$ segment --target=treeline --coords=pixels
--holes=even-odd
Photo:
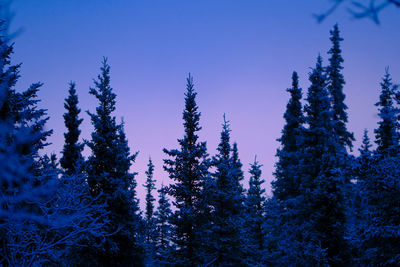
[[[61,158],[40,153],[48,144],[46,140],[53,133],[45,127],[48,117],[45,109],[38,108],[37,93],[42,83],[35,83],[25,91],[16,91],[20,65],[10,64],[13,47],[4,33],[0,39],[0,266],[273,266],[380,266],[397,265],[400,261],[400,158],[399,151],[400,90],[393,84],[387,69],[381,83],[381,95],[377,103],[379,122],[375,132],[376,149],[372,150],[367,132],[365,132],[359,156],[352,155],[354,136],[347,128],[347,110],[343,88],[345,83],[342,73],[341,38],[336,24],[330,34],[332,46],[328,52],[329,63],[324,67],[321,55],[309,75],[310,85],[304,102],[296,71],[292,76],[292,87],[288,89],[290,97],[284,117],[285,123],[277,152],[278,160],[272,185],[272,197],[266,199],[260,164],[255,158],[249,169],[249,190],[243,188],[244,173],[237,144],[230,141],[230,123],[224,116],[216,155],[209,156],[205,142],[199,140],[200,115],[192,76],[187,78],[183,119],[184,133],[176,149],[165,149],[164,168],[172,181],[158,190],[158,204],[156,209],[154,165],[149,158],[146,183],[145,211],[140,211],[136,191],[136,173],[130,171],[138,153],[131,153],[125,134],[123,121],[118,122],[113,114],[116,104],[116,96],[110,84],[110,67],[104,58],[98,76],[89,92],[99,101],[96,109],[88,113],[94,129],[89,141],[80,141],[81,112],[74,82],[70,83],[65,108],[64,120],[67,130]],[[85,145],[92,151],[87,160],[81,155]]]

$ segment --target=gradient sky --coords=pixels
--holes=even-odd
[[[153,158],[156,168],[157,186],[171,182],[162,168],[163,148],[177,148],[177,139],[183,136],[182,115],[184,104],[185,80],[189,71],[193,75],[198,96],[197,100],[201,114],[201,140],[207,140],[209,153],[214,154],[219,141],[223,112],[231,122],[232,140],[238,142],[240,156],[246,173],[256,154],[263,166],[263,174],[269,194],[276,151],[283,123],[283,115],[288,98],[286,88],[290,86],[292,70],[298,71],[304,94],[309,84],[307,75],[320,52],[327,64],[327,52],[330,48],[329,31],[337,21],[345,40],[342,44],[344,64],[346,103],[349,107],[349,129],[355,133],[357,149],[364,128],[370,130],[371,137],[377,121],[375,104],[378,99],[380,79],[384,73],[385,66],[389,66],[395,82],[400,82],[400,10],[392,8],[382,11],[380,27],[369,20],[352,20],[345,10],[338,11],[321,24],[316,23],[311,14],[328,8],[329,1],[315,0],[300,1],[286,0],[195,0],[144,1],[130,0],[16,0],[13,6],[16,15],[13,21],[13,28],[22,28],[24,32],[15,39],[14,63],[23,62],[18,88],[25,89],[33,82],[42,81],[44,85],[40,93],[41,106],[47,108],[51,118],[48,124],[54,131],[48,151],[58,153],[62,150],[64,127],[62,114],[69,81],[76,81],[82,111],[95,111],[97,102],[88,92],[98,74],[102,56],[108,56],[111,67],[111,82],[117,96],[117,118],[123,116],[131,150],[140,152],[133,170],[139,172],[137,189],[143,208],[145,172],[149,155]],[[89,140],[92,127],[86,113],[83,112],[82,137]]]

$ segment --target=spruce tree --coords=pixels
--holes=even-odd
[[[249,188],[247,193],[246,202],[246,228],[249,250],[254,262],[259,262],[263,254],[266,247],[265,244],[266,231],[264,227],[265,215],[265,205],[266,199],[264,195],[266,190],[261,187],[265,181],[261,178],[262,171],[261,170],[262,165],[260,165],[255,156],[254,162],[251,164],[249,172],[250,173]]]
[[[374,163],[372,151],[370,149],[372,146],[368,135],[368,131],[365,129],[363,134],[361,147],[358,150],[360,154],[356,159],[353,169],[353,175],[354,179],[352,185],[352,192],[349,204],[349,212],[347,222],[347,226],[348,238],[351,244],[352,250],[352,256],[355,262],[359,264],[359,260],[365,252],[362,248],[362,234],[366,226],[368,209],[367,208],[367,203],[365,195],[363,191],[363,186],[365,181],[369,176],[373,168]]]
[[[241,183],[244,179],[244,174],[242,170],[243,165],[240,160],[239,156],[238,147],[236,142],[234,142],[232,146],[232,156],[231,154],[232,162],[233,176],[234,178],[235,186],[240,193],[241,201],[243,204],[245,198],[244,193],[245,191]]]
[[[97,260],[98,264],[108,265],[141,266],[143,263],[143,252],[137,241],[137,234],[140,222],[138,203],[135,190],[136,184],[135,177],[136,173],[130,173],[129,169],[137,154],[131,155],[122,124],[117,126],[115,117],[112,114],[115,109],[115,100],[116,96],[110,85],[110,67],[105,58],[102,63],[101,73],[95,81],[95,88],[90,88],[90,93],[96,97],[99,103],[95,114],[88,112],[95,130],[91,135],[92,139],[88,144],[92,152],[88,160],[88,181],[92,195],[99,198],[100,202],[105,204],[110,224],[108,231],[110,236],[106,241],[103,252],[97,252],[95,256]]]
[[[333,30],[330,31],[332,46],[328,52],[331,56],[329,59],[330,64],[327,68],[328,88],[331,96],[332,108],[333,126],[336,137],[342,146],[346,146],[351,149],[352,147],[352,141],[354,141],[354,137],[352,133],[348,131],[346,125],[348,121],[348,117],[346,111],[348,108],[344,102],[345,96],[343,89],[345,83],[343,75],[341,72],[343,69],[342,63],[344,61],[341,54],[342,50],[341,51],[340,43],[343,39],[340,35],[338,24],[335,24]]]
[[[155,188],[155,181],[153,178],[154,169],[154,165],[151,159],[152,158],[149,158],[148,169],[145,173],[147,177],[146,182],[144,186],[146,189],[146,208],[145,217],[147,224],[148,227],[152,225],[153,223],[154,203],[155,199],[152,194],[152,192]],[[151,230],[153,229],[149,229],[150,231],[147,235],[146,239],[147,243],[151,241]]]
[[[274,175],[276,180],[272,182],[273,194],[278,200],[283,201],[297,196],[299,188],[300,180],[298,176],[298,166],[300,158],[304,119],[301,101],[302,97],[302,90],[299,86],[298,81],[298,76],[297,72],[293,72],[292,77],[292,87],[287,89],[290,94],[290,99],[287,105],[284,117],[286,123],[282,131],[282,136],[278,140],[281,144],[281,148],[277,150],[278,161],[276,164],[276,169]]]
[[[307,104],[305,108],[308,127],[305,131],[304,142],[304,148],[301,160],[301,180],[300,189],[301,193],[300,200],[299,215],[304,224],[309,226],[303,238],[305,258],[307,264],[318,265],[325,263],[332,265],[349,264],[348,247],[345,237],[345,200],[344,191],[346,180],[340,167],[345,159],[346,153],[337,140],[334,131],[333,113],[331,108],[325,73],[322,64],[322,60],[319,56],[316,65],[309,77],[311,83],[307,95]]]
[[[301,102],[302,96],[302,90],[299,86],[297,71],[292,73],[292,87],[286,90],[291,94],[284,115],[285,122],[281,138],[277,140],[281,143],[281,147],[277,151],[278,160],[276,164],[276,168],[274,173],[275,179],[272,183],[272,188],[273,196],[267,202],[265,226],[268,232],[266,244],[268,253],[265,253],[264,258],[265,263],[269,265],[285,264],[289,265],[295,262],[299,262],[306,263],[302,260],[305,256],[301,253],[302,241],[303,223],[300,218],[296,214],[300,213],[299,207],[301,206],[301,170],[300,165],[303,153],[304,137],[304,127],[305,119]]]
[[[398,167],[400,163],[399,156],[388,156],[381,158],[378,156],[374,161],[370,169],[365,178],[361,182],[361,191],[366,203],[366,209],[364,213],[363,222],[360,226],[359,242],[361,245],[360,266],[394,266],[398,264],[400,256],[400,240],[399,236],[400,226],[400,200],[399,191],[400,171]]]
[[[149,158],[148,168],[145,173],[147,177],[146,182],[143,186],[146,188],[146,197],[145,226],[145,239],[147,256],[149,265],[154,260],[155,246],[154,248],[155,240],[155,230],[156,224],[155,226],[154,209],[154,203],[155,199],[153,196],[152,192],[155,188],[155,180],[153,180],[154,166],[153,161]]]
[[[40,158],[39,151],[48,145],[47,138],[52,134],[53,130],[46,130],[45,126],[50,117],[47,114],[47,110],[38,107],[39,100],[38,93],[43,84],[40,82],[32,83],[28,89],[22,92],[17,92],[15,88],[17,82],[20,77],[19,73],[20,65],[11,65],[11,56],[13,53],[13,45],[9,45],[8,32],[9,25],[8,18],[0,20],[0,88],[0,121],[7,124],[14,129],[8,132],[4,141],[11,146],[14,141],[19,141],[27,145],[19,148],[22,155],[30,164],[29,170],[36,176],[40,176]],[[26,140],[16,140],[23,138],[23,131],[26,136]]]
[[[171,237],[172,231],[171,226],[169,223],[169,219],[172,214],[169,201],[167,197],[167,188],[163,184],[159,190],[159,198],[157,210],[154,215],[156,219],[156,232],[155,236],[156,256],[156,262],[158,265],[165,266],[174,262],[175,261],[169,257],[172,251],[171,242]]]
[[[269,255],[264,258],[266,262],[273,265],[280,264],[305,266],[338,265],[349,264],[348,247],[345,238],[345,206],[344,187],[346,180],[339,166],[342,166],[347,153],[339,143],[335,135],[330,96],[327,87],[327,80],[322,63],[322,58],[318,57],[316,67],[311,71],[309,78],[311,84],[308,90],[305,109],[306,114],[304,121],[308,127],[303,128],[300,104],[300,93],[292,94],[292,98],[298,100],[289,102],[285,118],[292,123],[285,126],[281,140],[282,146],[278,154],[279,158],[276,174],[278,182],[283,177],[296,180],[294,190],[288,195],[285,183],[275,183],[274,196],[268,201],[267,210],[267,221],[271,225],[266,225]],[[287,140],[291,146],[293,151],[287,150]],[[275,191],[280,195],[285,198],[275,197]],[[295,82],[297,75],[293,75]],[[287,127],[292,124],[296,127]]]
[[[240,242],[241,244],[240,249],[243,253],[247,253],[246,250],[248,249],[247,244],[245,233],[245,226],[246,208],[245,210],[246,191],[243,187],[242,183],[244,179],[244,173],[242,169],[243,165],[240,160],[237,142],[233,142],[231,154],[232,167],[232,171],[234,184],[232,190],[237,192],[236,200],[237,206],[238,219],[237,224],[237,228],[240,233]]]
[[[75,84],[74,82],[70,82],[69,87],[68,96],[65,100],[64,107],[67,112],[63,116],[65,125],[68,131],[64,135],[65,140],[64,147],[62,153],[62,158],[60,159],[60,163],[66,174],[70,175],[74,173],[78,173],[80,170],[76,168],[81,168],[83,163],[83,158],[82,156],[83,144],[79,143],[79,136],[81,132],[79,127],[83,120],[79,118],[79,114],[81,110],[78,107],[78,97],[76,93]]]
[[[22,92],[17,92],[15,87],[19,77],[19,71],[20,65],[11,65],[11,57],[14,45],[10,45],[7,32],[9,22],[7,18],[1,17],[0,22],[0,190],[1,194],[0,203],[0,237],[2,241],[0,245],[0,265],[9,266],[13,265],[22,266],[29,264],[35,264],[39,265],[49,259],[49,255],[44,252],[40,253],[38,240],[43,240],[42,230],[52,224],[46,220],[41,204],[53,196],[56,188],[53,181],[49,182],[48,176],[42,176],[43,172],[42,158],[38,152],[49,143],[45,142],[53,130],[45,130],[46,123],[49,118],[45,110],[38,107],[39,100],[37,95],[42,83],[34,83],[26,90]],[[3,15],[3,6],[0,6],[1,15]]]
[[[29,146],[25,147],[23,154],[31,163],[30,168],[36,176],[40,176],[40,156],[39,151],[50,144],[45,140],[52,134],[53,130],[45,130],[45,126],[49,118],[47,115],[47,110],[39,108],[37,104],[41,101],[38,98],[38,93],[40,88],[43,84],[39,82],[32,84],[29,88],[21,93],[15,91],[12,86],[7,88],[7,97],[0,111],[0,118],[14,125],[16,131],[20,130],[29,132],[30,138]],[[15,83],[19,77],[17,68],[12,75],[16,75],[13,82]],[[15,137],[11,131],[8,137],[8,141],[12,142]],[[10,67],[8,70],[12,69],[14,67]]]
[[[364,129],[362,141],[362,144],[359,150],[360,156],[369,155],[371,155],[371,150],[372,144],[371,146],[370,140],[367,129]]]
[[[199,142],[197,132],[201,130],[199,122],[200,116],[196,102],[196,94],[194,87],[192,76],[187,77],[187,89],[185,95],[185,109],[183,113],[184,137],[178,140],[180,149],[164,150],[162,151],[172,158],[164,160],[164,169],[169,173],[169,177],[176,182],[171,184],[168,191],[171,196],[175,199],[174,203],[176,210],[171,217],[171,221],[174,231],[172,240],[177,247],[174,257],[177,266],[195,266],[201,264],[204,260],[203,250],[206,245],[203,240],[203,236],[202,226],[204,221],[203,200],[204,196],[203,194],[204,184],[208,175],[209,161],[205,142]]]
[[[365,128],[364,132],[361,146],[359,150],[360,155],[359,155],[357,160],[358,164],[357,177],[358,180],[364,180],[365,176],[369,172],[370,166],[372,163],[372,153],[371,149],[372,145],[371,145],[367,130]]]
[[[212,229],[212,243],[214,252],[213,259],[213,264],[224,266],[231,266],[243,264],[243,258],[244,252],[242,246],[242,230],[243,220],[242,215],[243,205],[243,201],[241,193],[241,189],[238,185],[238,176],[240,168],[238,168],[239,161],[237,151],[234,159],[231,154],[230,135],[229,123],[226,121],[224,115],[224,121],[219,144],[217,149],[218,153],[213,159],[213,164],[217,171],[213,174],[215,181],[215,190],[213,202],[214,211],[212,215],[213,220]]]
[[[399,127],[399,123],[397,119],[398,115],[398,110],[394,105],[393,100],[395,96],[394,93],[394,88],[391,77],[387,68],[386,72],[382,80],[381,84],[381,89],[380,100],[375,104],[378,108],[378,115],[380,119],[378,123],[378,127],[375,131],[376,140],[377,148],[377,153],[383,156],[393,156],[399,153],[399,133],[396,131]]]
[[[387,69],[381,85],[380,101],[375,105],[378,106],[378,114],[380,118],[377,129],[375,129],[377,148],[371,160],[370,157],[363,173],[363,179],[360,180],[360,186],[362,194],[366,202],[366,210],[364,214],[364,222],[360,228],[359,240],[361,244],[360,249],[363,252],[360,257],[360,264],[374,266],[388,266],[395,265],[399,262],[400,256],[400,240],[398,234],[400,230],[400,199],[399,195],[400,185],[400,172],[398,167],[400,163],[398,128],[398,110],[393,103],[395,87],[392,84],[390,75]]]

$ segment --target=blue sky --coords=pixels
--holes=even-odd
[[[258,0],[147,1],[97,0],[14,0],[13,9],[16,13],[13,23],[13,28],[22,28],[23,32],[15,40],[14,63],[22,62],[21,78],[17,87],[25,90],[31,82],[41,81],[45,83],[39,96],[51,117],[47,127],[55,129],[48,152],[60,153],[63,143],[63,101],[67,94],[68,81],[76,81],[81,110],[95,111],[96,101],[88,92],[98,74],[102,57],[107,56],[111,65],[112,86],[117,94],[117,118],[124,117],[127,136],[132,150],[140,152],[133,170],[138,171],[138,191],[141,198],[145,195],[142,187],[148,156],[152,157],[156,166],[157,185],[170,183],[166,173],[162,170],[163,148],[177,148],[177,139],[183,136],[182,118],[185,79],[190,71],[194,78],[203,129],[200,135],[202,140],[206,140],[210,154],[214,154],[219,140],[223,112],[231,122],[232,139],[238,142],[239,152],[246,172],[256,153],[262,167],[268,191],[274,167],[277,144],[283,124],[283,115],[288,98],[286,88],[290,86],[290,77],[293,70],[298,71],[304,94],[309,84],[307,75],[320,52],[327,64],[327,52],[330,48],[329,31],[337,21],[344,38],[343,46],[346,103],[349,107],[349,129],[355,133],[357,149],[364,128],[370,129],[371,138],[377,120],[375,104],[378,99],[380,79],[388,65],[396,83],[400,81],[400,10],[391,7],[382,13],[380,27],[369,20],[352,20],[343,8],[320,24],[315,23],[312,14],[329,8],[329,1],[313,0],[301,1],[279,0],[274,1]],[[82,137],[88,139],[92,128],[87,115],[83,112]]]

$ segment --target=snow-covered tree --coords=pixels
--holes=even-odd
[[[260,262],[261,259],[266,247],[265,245],[266,231],[264,227],[265,225],[265,206],[266,198],[264,195],[266,190],[261,187],[265,181],[261,178],[262,171],[261,170],[262,164],[261,166],[255,157],[253,164],[252,162],[249,172],[250,173],[249,188],[247,194],[245,203],[246,211],[246,221],[245,221],[248,250],[254,262]]]
[[[400,259],[400,239],[399,235],[400,229],[400,199],[399,195],[400,185],[400,172],[398,167],[400,163],[400,155],[398,131],[397,110],[393,103],[394,93],[395,89],[392,84],[390,75],[386,69],[386,73],[381,84],[381,91],[380,100],[376,105],[378,108],[380,120],[378,123],[378,127],[375,131],[377,148],[371,160],[368,149],[369,145],[364,145],[365,149],[361,151],[364,164],[360,181],[360,189],[366,203],[366,207],[363,211],[363,222],[359,227],[359,237],[358,241],[361,252],[359,257],[361,265],[380,266],[387,266],[396,265]]]
[[[346,210],[345,187],[347,180],[344,176],[341,167],[346,158],[346,152],[339,144],[335,135],[332,110],[327,84],[327,80],[322,65],[322,60],[319,56],[316,66],[312,71],[309,78],[311,83],[307,95],[307,104],[305,108],[308,127],[305,131],[303,152],[300,169],[301,181],[300,188],[301,194],[298,199],[300,200],[299,217],[310,226],[304,240],[306,254],[306,262],[313,265],[321,263],[321,257],[314,258],[314,252],[320,255],[321,248],[325,256],[324,261],[330,265],[345,264],[348,259],[348,246],[345,239],[345,218]]]
[[[154,165],[150,157],[149,159],[148,168],[145,173],[147,177],[146,182],[143,186],[146,188],[146,197],[145,202],[146,200],[145,221],[145,235],[146,249],[148,261],[152,261],[154,256],[155,250],[154,244],[155,240],[156,229],[154,213],[154,205],[155,199],[152,192],[155,188],[155,181],[153,178],[154,169]]]
[[[359,150],[360,155],[358,156],[357,161],[357,172],[356,176],[357,180],[364,180],[366,175],[368,174],[370,167],[373,162],[372,161],[372,157],[373,155],[371,150],[372,144],[370,143],[370,139],[368,135],[368,132],[365,128],[364,132],[361,146]]]
[[[33,83],[26,91],[18,92],[14,88],[19,77],[19,65],[11,65],[11,56],[14,47],[10,45],[7,33],[9,21],[5,18],[1,18],[0,23],[0,163],[0,237],[2,241],[0,245],[0,265],[10,266],[23,265],[25,258],[31,256],[19,249],[26,245],[21,240],[33,229],[43,225],[43,214],[40,209],[40,203],[50,197],[54,191],[54,187],[41,176],[41,166],[39,150],[47,145],[46,140],[52,131],[43,129],[48,118],[45,109],[38,108],[37,104],[40,100],[36,97],[42,83]],[[36,251],[36,246],[34,242],[31,248]]]
[[[242,185],[242,183],[244,179],[244,174],[242,169],[243,165],[240,160],[239,155],[238,146],[236,142],[234,142],[232,146],[232,154],[231,156],[232,160],[232,164],[233,174],[235,186],[240,194],[241,202],[243,203],[245,199],[245,194],[244,196],[245,191]]]
[[[60,163],[66,174],[70,175],[82,171],[76,168],[78,167],[82,168],[83,162],[82,152],[83,148],[83,144],[79,143],[79,136],[81,132],[79,127],[83,120],[79,118],[79,114],[81,110],[78,107],[78,98],[75,87],[75,83],[70,82],[69,87],[68,96],[65,100],[64,107],[66,109],[66,113],[63,116],[65,125],[68,131],[64,135],[65,140],[64,147],[62,153],[62,158],[60,159]]]
[[[95,254],[99,263],[109,265],[113,265],[117,264],[131,266],[135,265],[140,266],[143,261],[143,251],[137,240],[137,234],[140,222],[138,203],[135,190],[136,186],[135,177],[136,173],[131,173],[130,168],[132,163],[135,159],[137,154],[131,155],[122,124],[118,126],[115,118],[112,114],[115,109],[115,100],[116,96],[110,85],[110,67],[104,58],[101,69],[101,73],[95,81],[95,88],[90,88],[90,93],[96,97],[99,103],[95,113],[89,113],[95,131],[91,134],[92,140],[87,143],[92,152],[88,160],[88,181],[92,195],[99,198],[100,203],[104,203],[109,214],[110,226],[108,230],[110,236],[104,245],[104,251]]]
[[[152,192],[155,188],[155,181],[153,178],[154,169],[154,165],[151,159],[150,157],[148,165],[148,169],[145,173],[147,177],[146,182],[143,186],[146,188],[146,208],[145,217],[147,222],[151,221],[153,217],[154,209],[154,205],[155,199],[153,195],[152,196]],[[150,241],[150,236],[148,236],[147,240]]]
[[[96,246],[100,246],[107,234],[106,229],[108,222],[102,205],[95,204],[96,199],[92,198],[88,187],[81,175],[64,176],[57,180],[57,171],[50,164],[43,170],[49,180],[41,185],[42,195],[47,194],[46,197],[29,197],[30,201],[34,200],[34,206],[38,211],[36,215],[22,218],[15,213],[6,220],[8,245],[5,258],[10,266],[30,266],[70,264],[77,264],[88,263],[84,256],[86,252]],[[37,196],[38,191],[37,187],[33,187],[30,195]]]
[[[40,150],[47,144],[46,139],[50,134],[52,130],[44,130],[47,119],[46,110],[38,108],[37,93],[41,84],[37,83],[32,85],[27,91],[20,93],[13,88],[19,76],[18,71],[19,65],[10,67],[10,56],[12,52],[12,46],[7,45],[4,35],[0,36],[0,60],[1,64],[0,87],[0,147],[0,233],[2,241],[0,247],[0,266],[32,266],[65,264],[71,257],[70,249],[84,236],[93,236],[102,239],[105,235],[103,228],[106,222],[100,218],[92,219],[93,211],[100,212],[102,207],[92,205],[93,201],[83,178],[67,177],[58,178],[57,160],[54,154],[50,157],[46,155],[39,156]]]
[[[395,92],[391,77],[387,68],[386,72],[382,80],[381,84],[381,92],[379,102],[375,103],[378,108],[378,115],[380,119],[378,123],[378,127],[375,131],[375,133],[377,148],[376,152],[382,156],[393,156],[399,154],[399,134],[397,130],[399,127],[398,114],[399,112],[394,105],[393,100],[395,96]]]
[[[278,154],[279,158],[278,175],[288,175],[287,178],[296,180],[294,193],[286,194],[284,185],[280,190],[287,197],[282,199],[275,197],[268,201],[267,210],[267,242],[269,255],[265,259],[268,264],[318,265],[338,265],[348,263],[348,247],[345,237],[345,220],[346,210],[345,187],[347,181],[340,167],[344,165],[347,153],[339,143],[334,133],[334,127],[331,101],[327,86],[327,80],[321,57],[318,57],[316,66],[310,74],[309,79],[311,84],[308,90],[305,109],[306,114],[305,118],[306,128],[301,127],[299,95],[298,91],[296,101],[290,100],[286,115],[295,127],[290,128],[285,125],[282,140],[291,140],[292,154],[287,152],[287,143],[283,143],[282,147]],[[287,129],[291,129],[291,134],[286,138]],[[288,164],[282,165],[282,157]],[[295,74],[293,81],[297,80]],[[295,81],[293,88],[297,87]]]
[[[344,60],[341,54],[342,50],[341,51],[340,42],[344,40],[340,35],[338,24],[335,24],[333,30],[330,31],[332,46],[328,52],[331,56],[329,59],[329,66],[327,67],[328,89],[331,95],[332,107],[333,126],[335,134],[338,139],[338,142],[343,146],[345,146],[351,149],[354,138],[353,134],[348,131],[346,125],[348,121],[348,116],[346,111],[348,108],[344,102],[345,96],[343,89],[345,82],[342,72],[343,68],[342,64]]]
[[[365,228],[367,209],[366,197],[363,193],[362,187],[365,179],[367,179],[372,169],[374,163],[372,151],[370,149],[372,146],[368,135],[368,131],[365,129],[363,134],[361,147],[358,150],[360,154],[359,155],[354,162],[353,169],[352,182],[348,213],[347,224],[347,238],[351,245],[353,261],[359,263],[359,259],[364,252],[361,247],[361,234]]]
[[[282,131],[282,136],[278,141],[282,144],[277,151],[278,160],[276,164],[276,169],[274,173],[275,179],[272,183],[273,195],[266,203],[266,218],[265,222],[266,236],[266,250],[263,261],[269,265],[275,265],[279,264],[288,265],[298,262],[298,264],[305,263],[301,248],[303,244],[302,230],[306,225],[300,220],[300,216],[295,215],[301,212],[299,208],[301,204],[299,197],[301,194],[300,186],[302,181],[300,165],[304,148],[304,127],[305,119],[301,102],[302,96],[302,91],[299,85],[297,72],[293,72],[292,77],[292,87],[286,90],[291,94],[284,114],[285,124]]]
[[[175,261],[171,257],[172,250],[171,241],[171,236],[172,232],[171,226],[169,223],[169,219],[172,214],[169,201],[167,197],[167,188],[162,184],[161,188],[158,190],[159,194],[159,198],[157,210],[154,214],[156,221],[156,232],[155,236],[156,256],[155,263],[162,266],[167,266]]]
[[[276,169],[274,174],[275,179],[272,183],[274,197],[281,201],[297,196],[300,182],[300,177],[298,177],[298,166],[300,158],[304,120],[305,120],[303,113],[301,101],[302,97],[302,90],[299,86],[298,81],[298,76],[297,72],[293,72],[292,77],[292,87],[287,89],[290,94],[290,99],[286,107],[286,111],[284,117],[286,123],[282,131],[282,136],[278,140],[281,144],[281,148],[277,150],[278,161],[276,164]]]
[[[187,89],[185,95],[185,109],[183,113],[184,127],[184,137],[177,140],[181,149],[163,150],[171,159],[164,159],[164,169],[169,173],[169,177],[176,182],[170,185],[168,192],[174,199],[174,203],[176,210],[171,217],[170,221],[173,227],[173,241],[177,248],[174,253],[174,259],[176,264],[182,266],[195,266],[202,263],[204,260],[203,250],[206,245],[203,239],[204,213],[203,191],[205,182],[208,176],[209,161],[205,142],[199,142],[197,132],[201,130],[199,122],[200,116],[196,102],[196,94],[194,87],[192,76],[187,77]]]
[[[212,235],[211,246],[213,246],[213,264],[223,266],[231,266],[244,264],[244,251],[242,239],[244,218],[242,189],[238,185],[238,177],[242,175],[240,167],[238,168],[239,161],[237,151],[235,160],[231,154],[230,135],[229,122],[226,121],[224,115],[224,122],[222,126],[222,130],[219,144],[217,149],[218,153],[212,160],[213,165],[217,169],[213,175],[215,182],[215,190],[213,200],[213,204],[214,210],[212,214]]]

